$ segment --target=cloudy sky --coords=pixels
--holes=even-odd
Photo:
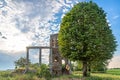
[[[87,1],[85,0],[0,0],[0,70],[12,68],[14,68],[14,61],[18,59],[20,56],[25,57],[26,53],[26,46],[49,46],[49,38],[50,34],[58,33],[60,26],[59,27],[62,18],[65,14],[67,12],[72,8],[74,4],[78,4],[76,3],[83,1]],[[111,26],[112,31],[115,36],[118,43],[117,51],[115,53],[114,57],[111,61],[109,67],[120,67],[120,31],[119,33],[120,27],[120,23],[119,25],[120,17],[120,7],[118,7],[120,2],[120,0],[92,0],[95,2],[101,7],[104,9],[107,14],[107,18]],[[30,58],[32,62],[38,62],[38,56],[39,50],[30,50]],[[42,50],[43,54],[42,58],[42,62],[44,63],[48,62],[48,60],[49,50]]]

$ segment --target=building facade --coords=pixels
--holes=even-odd
[[[50,69],[52,74],[55,75],[61,75],[62,73],[62,58],[59,52],[58,47],[58,34],[54,34],[50,36],[50,44],[51,50],[49,58]]]

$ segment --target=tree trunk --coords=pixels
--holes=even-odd
[[[92,63],[88,62],[88,76],[90,76],[91,70],[91,64]]]
[[[87,61],[83,61],[83,77],[87,77],[88,76],[87,71]]]

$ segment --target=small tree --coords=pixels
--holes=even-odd
[[[77,4],[66,14],[62,20],[62,22],[60,26],[60,30],[58,36],[58,41],[60,53],[65,57],[70,59],[71,60],[78,61],[82,61],[83,65],[83,76],[88,76],[88,66],[90,69],[90,64],[92,64],[92,61],[96,61],[103,60],[105,61],[112,58],[113,55],[116,47],[116,43],[115,38],[112,33],[112,31],[110,28],[109,23],[108,23],[106,18],[106,14],[102,8],[98,7],[99,6],[91,1],[89,2],[82,2]]]
[[[21,57],[16,61],[15,62],[15,66],[18,67],[25,67],[26,65],[26,61],[27,63],[26,58],[22,57]],[[30,59],[29,62],[28,60],[29,64],[31,64]]]

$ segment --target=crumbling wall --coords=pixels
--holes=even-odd
[[[58,34],[54,34],[50,36],[50,44],[51,50],[49,60],[51,73],[54,75],[58,76],[62,74],[62,58],[59,52],[58,47]]]

